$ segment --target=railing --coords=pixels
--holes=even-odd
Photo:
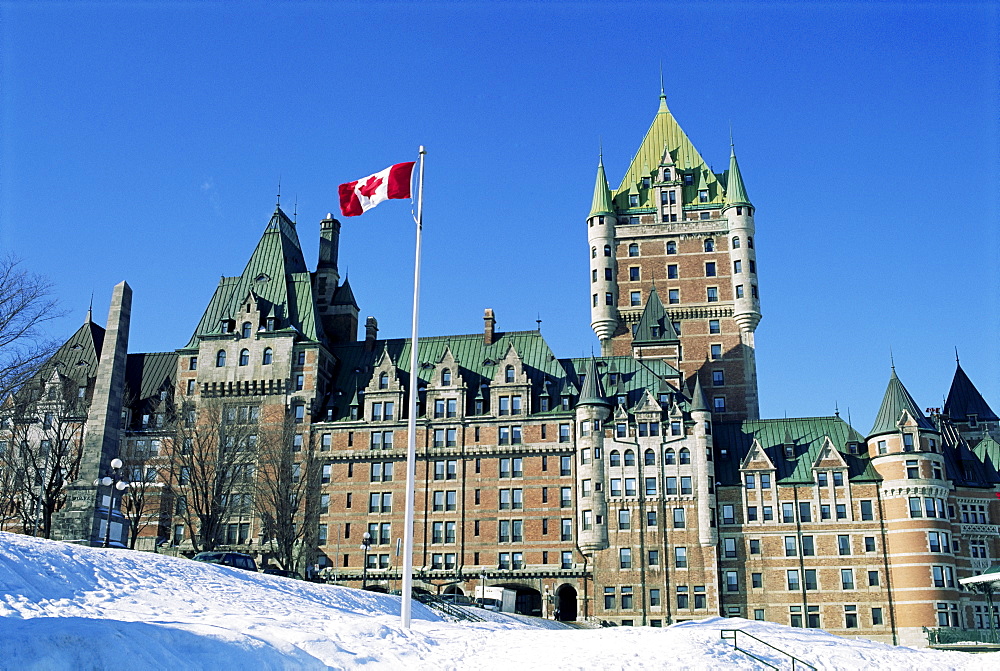
[[[449,615],[461,621],[476,622],[486,622],[485,618],[481,617],[475,613],[469,608],[462,607],[431,594],[414,594],[414,598],[426,605]]]
[[[964,629],[948,627],[930,628],[924,628],[930,645],[942,645],[977,642],[982,643],[1000,644],[1000,631],[993,629]]]
[[[777,670],[778,666],[767,661],[753,653],[744,647],[740,647],[738,635],[741,634],[754,640],[787,659],[791,662],[791,669],[794,671],[798,669],[809,669],[816,671],[816,667],[784,651],[777,648],[772,645],[741,629],[724,629],[720,631],[722,640],[732,640],[734,649],[748,656],[770,668]]]

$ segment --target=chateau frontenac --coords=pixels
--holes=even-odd
[[[1000,553],[1000,422],[959,364],[943,407],[924,413],[892,368],[874,426],[858,431],[839,416],[760,419],[754,337],[768,293],[758,283],[758,265],[756,215],[734,151],[724,173],[713,172],[678,124],[662,94],[656,114],[618,188],[610,188],[601,159],[589,214],[579,222],[588,242],[591,325],[601,356],[560,359],[537,330],[502,330],[502,316],[486,308],[481,333],[420,336],[416,389],[410,387],[410,339],[381,337],[374,316],[359,324],[360,306],[337,266],[341,223],[330,214],[319,223],[319,259],[311,271],[299,243],[300,227],[277,206],[241,274],[222,277],[189,341],[170,353],[128,353],[132,292],[125,282],[115,287],[106,328],[90,316],[32,381],[1,408],[0,445],[7,471],[32,458],[40,482],[0,501],[2,528],[76,542],[115,544],[188,556],[207,547],[249,553],[263,566],[279,566],[327,582],[388,592],[401,588],[408,401],[417,394],[414,586],[432,593],[473,596],[479,585],[515,590],[517,611],[542,617],[655,627],[717,615],[756,619],[903,644],[926,643],[925,627],[989,628],[998,613],[984,595],[961,588],[958,579],[982,573]],[[131,488],[121,495],[99,482],[117,456]]]

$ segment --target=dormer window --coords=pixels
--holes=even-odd
[[[266,320],[266,331],[274,331],[276,326],[276,319],[273,317],[268,317]]]
[[[254,281],[257,283],[264,283],[270,280],[270,278],[267,274],[263,273],[261,273],[256,277]]]
[[[505,370],[505,383],[512,383],[515,381],[514,376],[515,371],[513,365],[508,365]]]
[[[906,432],[903,436],[903,452],[912,452],[914,449],[913,435]]]
[[[387,373],[381,373],[379,377],[378,386],[379,389],[388,389],[389,383],[389,377]]]
[[[452,384],[452,377],[450,369],[444,369],[441,374],[441,382],[443,386],[448,386]]]
[[[670,181],[671,179],[671,170],[668,168],[664,168],[663,171],[663,180],[666,181]]]
[[[683,177],[683,184],[686,185],[693,185],[693,175],[691,174],[684,174]]]
[[[639,207],[639,198],[638,194],[629,194],[629,207]]]
[[[698,198],[699,202],[703,203],[707,203],[709,199],[709,193],[707,189],[702,189],[698,191]]]
[[[252,326],[250,322],[243,322],[241,329],[241,334],[242,338],[250,338],[252,334]]]
[[[651,184],[651,178],[649,177],[643,177],[641,180],[641,185],[643,189],[649,189]]]
[[[967,414],[968,419],[968,423],[970,428],[976,428],[978,424],[978,414]]]

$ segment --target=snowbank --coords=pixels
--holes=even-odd
[[[372,669],[546,669],[756,669],[759,665],[720,639],[719,629],[742,628],[822,669],[896,668],[949,669],[1000,668],[1000,654],[982,655],[921,651],[835,637],[823,632],[743,620],[716,618],[664,628],[565,629],[556,623],[495,615],[487,623],[451,623],[417,602],[413,604],[412,630],[399,628],[399,597],[298,581],[147,553],[81,547],[0,532],[0,668],[26,670],[129,669],[348,669],[362,666]],[[770,662],[782,663],[778,654],[754,650]]]

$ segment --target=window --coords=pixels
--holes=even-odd
[[[747,241],[748,248],[753,249],[754,247],[753,238],[748,236]]]
[[[716,262],[705,262],[705,277],[714,277],[717,275]]]
[[[846,504],[836,504],[835,511],[836,509],[836,519],[841,520],[847,518],[846,508]]]
[[[758,519],[758,510],[757,506],[748,506],[747,511],[746,518],[748,522],[757,521]]]
[[[606,293],[605,294],[605,304],[610,306],[614,305],[614,297],[612,293],[608,292]]]
[[[739,592],[738,579],[738,573],[735,571],[725,571],[726,591],[729,592]]]
[[[737,558],[736,542],[736,538],[724,538],[724,556],[727,558]]]
[[[630,569],[632,565],[631,550],[630,548],[619,548],[619,561],[621,569]]]
[[[716,396],[713,400],[713,412],[726,412],[726,401],[725,397],[721,396]]]
[[[713,386],[725,386],[724,371],[717,370],[712,372],[712,382]]]
[[[797,540],[795,536],[785,536],[784,540],[785,552],[785,557],[791,557],[796,556],[797,552]]]
[[[640,281],[640,268],[636,266],[629,267],[629,281]]]
[[[679,546],[675,546],[674,551],[674,560],[675,568],[688,568],[686,547]]]
[[[771,489],[771,473],[760,473],[760,481],[761,489]],[[766,515],[764,519],[767,519]]]
[[[718,302],[719,299],[718,294],[718,287],[707,287],[706,292],[707,290],[707,302]]]
[[[303,423],[304,419],[304,415],[305,407],[303,404],[297,404],[293,406],[293,414],[295,423]]]
[[[666,244],[666,254],[672,255],[677,253],[676,241],[668,241]]]
[[[792,523],[795,521],[794,512],[794,503],[787,502],[782,504],[782,523]]]
[[[789,591],[796,591],[800,589],[799,572],[800,571],[792,569],[786,571],[786,575],[787,587]]]
[[[744,296],[744,289],[743,285],[738,285],[735,287],[736,297],[737,298],[743,298]]]
[[[815,556],[814,538],[813,536],[802,536],[801,539],[802,556]]]
[[[673,528],[685,528],[685,512],[684,508],[673,508]]]
[[[834,486],[843,486],[844,482],[844,475],[842,471],[836,471],[832,473],[833,477],[833,482]]]
[[[635,452],[631,449],[627,449],[624,453],[624,466],[635,466],[636,464]]]
[[[197,370],[198,358],[197,356],[190,356],[189,359],[189,371],[193,371]]]
[[[749,548],[750,554],[760,554],[760,539],[749,539]]]
[[[626,530],[630,529],[630,511],[627,509],[623,509],[618,511],[618,528],[621,530]]]
[[[713,360],[717,360],[722,358],[722,344],[710,344],[710,358]]]
[[[736,524],[735,515],[735,506],[730,504],[722,505],[723,524]],[[690,478],[688,478],[688,486],[689,490],[688,493],[690,493]],[[682,478],[682,488],[684,479],[686,478]]]
[[[842,590],[853,590],[855,587],[853,569],[841,569],[841,574]]]
[[[838,551],[840,555],[851,555],[850,539],[849,535],[838,535]]]
[[[879,586],[880,582],[879,576],[879,572],[876,570],[869,570],[868,573],[868,584],[870,587],[875,586]]]
[[[665,490],[665,494],[670,495],[675,495],[678,493],[677,484],[677,477],[673,476],[667,476],[666,479]]]
[[[682,465],[690,464],[690,451],[686,447],[680,449],[678,453],[679,463]]]
[[[679,289],[668,289],[668,304],[679,304]]]
[[[560,508],[567,508],[571,507],[572,503],[571,494],[571,487],[560,487]],[[519,489],[515,492],[520,492],[523,491]]]
[[[871,521],[874,519],[873,512],[873,506],[871,500],[860,500],[861,519],[864,521]]]
[[[872,625],[883,625],[883,613],[882,608],[872,608]]]
[[[224,367],[226,364],[226,350],[220,350],[217,352],[216,363],[216,367]]]

